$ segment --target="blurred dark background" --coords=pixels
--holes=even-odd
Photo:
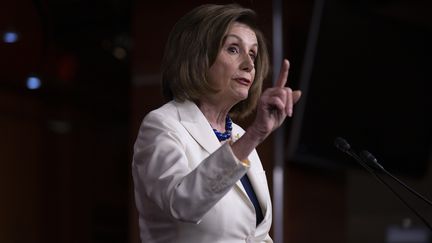
[[[0,0],[0,193],[0,242],[138,242],[137,221],[132,192],[130,169],[133,142],[141,120],[147,112],[163,104],[159,81],[159,68],[165,42],[170,30],[178,18],[194,7],[211,1],[164,2],[128,0],[18,0],[12,1]],[[299,140],[287,141],[286,148],[295,152],[285,160],[285,242],[325,242],[340,243],[389,242],[396,233],[417,232],[417,236],[426,234],[420,221],[386,189],[333,146],[335,136],[344,136],[357,149],[368,149],[392,172],[426,196],[432,199],[431,138],[431,84],[432,2],[427,0],[327,0],[324,6],[316,52],[314,56],[309,86],[295,115],[301,118],[301,125],[287,121],[286,137],[293,133],[298,134]],[[285,0],[283,5],[284,54],[291,62],[289,82],[293,88],[301,87],[301,77],[314,0]],[[272,39],[272,1],[235,1],[257,11],[261,26],[271,47]],[[271,185],[273,162],[273,136],[258,148]],[[432,209],[410,195],[400,191],[428,220],[432,222]],[[214,1],[210,3],[230,3],[234,1]],[[264,86],[272,85],[269,77]],[[239,122],[247,126],[248,120]]]

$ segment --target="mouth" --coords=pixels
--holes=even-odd
[[[245,78],[236,78],[233,80],[235,80],[239,83],[246,86],[250,86],[251,85],[251,81],[249,79]]]

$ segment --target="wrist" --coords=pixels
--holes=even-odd
[[[233,145],[234,141],[232,140],[230,140],[229,142],[229,146],[230,145],[233,152],[234,156],[238,157],[237,158],[244,167],[250,167],[250,162],[248,158],[247,160],[247,157],[244,159],[239,158],[233,150]]]
[[[255,147],[259,145],[260,143],[264,141],[267,136],[267,134],[263,132],[261,132],[253,126],[250,126],[246,131],[244,135],[245,137],[246,135],[247,139],[255,143],[256,144]]]

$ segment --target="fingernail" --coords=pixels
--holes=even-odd
[[[292,117],[293,111],[293,110],[291,107],[288,111],[288,116],[291,117]]]

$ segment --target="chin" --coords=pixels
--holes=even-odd
[[[240,94],[238,98],[239,102],[247,99],[248,97],[248,93],[244,94]]]
[[[247,89],[243,90],[239,90],[237,94],[238,97],[242,100],[244,100],[248,98],[249,93],[249,89],[245,90]]]
[[[238,103],[239,102],[247,99],[249,94],[249,90],[238,90],[235,92],[233,92],[231,97],[232,97],[234,101],[235,99],[235,103]]]

